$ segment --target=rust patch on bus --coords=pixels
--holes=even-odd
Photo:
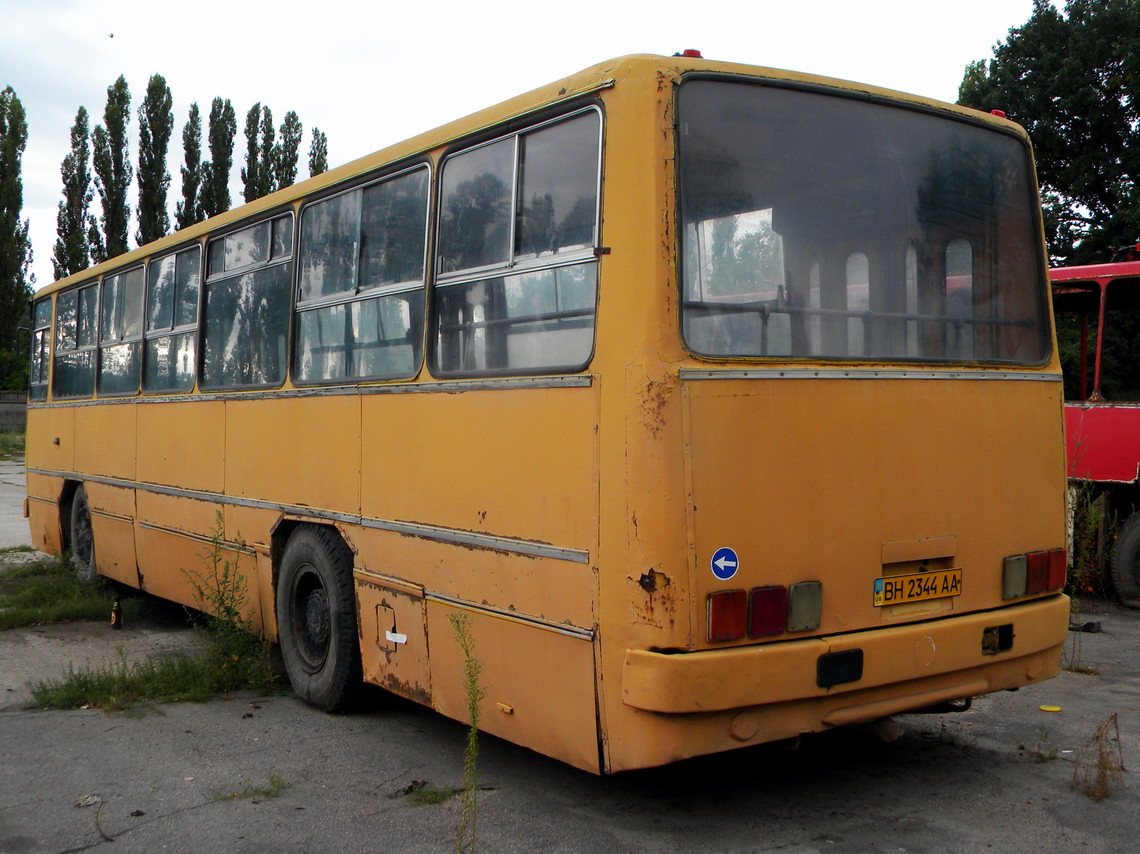
[[[431,694],[428,689],[418,684],[399,679],[392,672],[386,672],[379,683],[379,687],[398,695],[427,706],[431,706]]]
[[[642,395],[642,406],[643,422],[647,431],[652,438],[658,438],[666,426],[666,419],[665,410],[672,390],[664,381],[651,381],[647,385]]]
[[[632,612],[633,622],[663,629],[666,620],[672,625],[676,608],[675,595],[671,588],[671,578],[666,574],[651,568],[636,579],[630,578],[646,595],[635,595],[632,604]]]

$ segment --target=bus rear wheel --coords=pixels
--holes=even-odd
[[[71,563],[77,575],[84,580],[92,580],[96,575],[95,547],[89,506],[84,487],[81,485],[76,488],[72,498],[70,514],[70,533]]]
[[[315,526],[303,526],[290,536],[283,555],[276,596],[278,626],[281,650],[291,684],[298,696],[311,705],[329,712],[343,711],[351,705],[361,687],[362,675],[352,573],[352,554],[340,538],[328,529]]]
[[[1109,576],[1116,594],[1121,600],[1135,600],[1140,598],[1140,513],[1136,513],[1127,520],[1118,533],[1109,562]]]

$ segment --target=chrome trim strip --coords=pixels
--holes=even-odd
[[[577,639],[590,641],[594,640],[595,630],[580,627],[567,623],[560,623],[541,617],[536,617],[436,593],[425,593],[424,599],[520,624],[553,632]]]
[[[313,397],[394,394],[441,393],[451,394],[474,391],[533,389],[579,388],[591,387],[593,383],[593,375],[558,375],[546,377],[493,378],[465,381],[460,380],[416,383],[406,382],[396,384],[328,386],[317,388],[303,387],[285,390],[216,392],[200,394],[190,392],[164,395],[140,395],[124,398],[120,397],[45,403],[27,402],[30,409],[73,408],[104,405],[147,404],[302,398]]]
[[[787,379],[795,380],[816,379],[877,380],[950,380],[1062,382],[1061,374],[1022,371],[908,370],[857,369],[766,368],[762,369],[737,369],[725,370],[681,369],[679,373],[682,381],[690,380]]]
[[[30,474],[81,480],[110,486],[137,489],[156,494],[192,499],[217,504],[238,506],[276,511],[295,517],[324,520],[397,533],[443,543],[481,548],[534,557],[546,558],[584,564],[589,563],[589,551],[565,548],[543,543],[427,524],[368,518],[357,515],[274,502],[224,495],[218,493],[143,483],[102,476],[95,476],[41,469],[27,469]]]
[[[208,545],[213,546],[214,540],[210,538],[184,531],[150,523],[139,521],[138,526],[146,529],[177,536]],[[251,556],[256,556],[257,552],[249,546],[226,540],[219,540],[218,545],[228,551],[236,551]]]
[[[130,524],[134,524],[135,520],[133,517],[117,514],[95,509],[90,509],[90,515],[113,520]]]

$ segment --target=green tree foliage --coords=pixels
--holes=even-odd
[[[184,163],[181,172],[182,199],[176,206],[176,228],[183,229],[201,220],[201,209],[199,197],[202,178],[201,143],[201,119],[198,105],[195,101],[190,107],[188,119],[183,129]]]
[[[308,163],[310,176],[315,176],[328,171],[328,163],[327,136],[315,126],[313,130]]]
[[[128,247],[128,226],[130,211],[126,198],[132,177],[127,130],[130,114],[130,94],[126,79],[121,75],[107,90],[107,102],[104,114],[104,124],[96,126],[92,134],[95,181],[103,212],[100,221],[101,231],[97,228],[91,228],[92,252],[95,261],[101,261],[125,252]]]
[[[1048,0],[1035,0],[1032,14],[1024,25],[1011,29],[1005,41],[996,44],[992,59],[969,64],[959,89],[959,103],[982,110],[1000,109],[1028,130],[1035,146],[1050,252],[1055,260],[1072,264],[1110,260],[1114,248],[1136,241],[1140,234],[1140,35],[1140,3],[1135,0],[1068,0],[1061,12]]]
[[[261,113],[261,105],[259,101],[253,105],[247,113],[244,133],[247,142],[246,157],[246,166],[241,169],[241,177],[244,188],[244,198],[247,203],[261,196],[258,192],[261,184],[258,131]]]
[[[234,139],[236,134],[236,116],[230,101],[216,97],[212,103],[208,124],[208,142],[211,159],[202,164],[202,183],[199,201],[199,220],[227,211],[231,204],[228,182],[232,164]]]
[[[303,126],[296,112],[288,111],[280,128],[280,142],[275,150],[274,169],[274,177],[275,189],[282,189],[293,185],[296,180],[299,152],[303,131]]]
[[[244,187],[244,201],[250,202],[269,194],[275,190],[275,171],[276,147],[272,113],[269,107],[256,102],[246,115],[245,134],[247,143],[246,158],[246,166],[241,169],[241,177]]]
[[[139,116],[138,186],[139,192],[137,241],[141,245],[165,236],[171,230],[167,207],[167,196],[170,180],[166,165],[167,153],[174,122],[171,93],[162,74],[155,74],[150,78]]]
[[[29,274],[33,254],[28,236],[29,222],[21,219],[23,200],[22,157],[26,144],[28,130],[24,108],[14,89],[8,86],[0,94],[0,386],[7,389],[25,388],[27,382],[26,361],[17,349],[16,332],[21,323],[26,320],[34,276]]]
[[[89,210],[93,195],[89,163],[90,159],[90,138],[88,113],[82,105],[78,110],[71,132],[71,149],[61,164],[64,200],[59,203],[57,217],[57,240],[54,246],[52,262],[55,278],[60,279],[85,269],[90,263],[90,248],[87,231],[90,215]]]

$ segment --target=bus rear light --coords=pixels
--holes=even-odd
[[[1043,592],[1046,588],[1048,579],[1049,561],[1048,553],[1043,551],[1031,552],[1026,555],[1027,561],[1027,574],[1026,593],[1031,595]]]
[[[1051,590],[1059,590],[1063,589],[1067,580],[1067,551],[1062,548],[1049,550],[1049,565],[1046,589]]]
[[[1006,557],[1003,561],[1002,596],[1006,600],[1025,595],[1033,595],[1048,591],[1062,590],[1066,581],[1067,552],[1062,547],[1050,550],[1032,552],[1025,554]]]
[[[713,642],[723,642],[737,640],[744,637],[748,619],[748,595],[744,589],[719,591],[708,594],[708,641]]]
[[[1027,558],[1025,554],[1006,557],[1003,561],[1002,598],[1006,600],[1025,595],[1027,580]]]
[[[822,583],[818,581],[807,581],[792,584],[789,589],[788,602],[787,632],[793,632],[812,631],[818,629],[821,621],[822,601]]]
[[[750,591],[749,636],[755,638],[782,634],[786,629],[788,610],[788,589],[782,586],[765,586],[754,588]]]

